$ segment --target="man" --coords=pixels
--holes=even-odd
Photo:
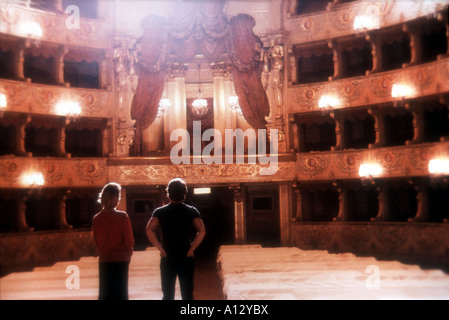
[[[194,252],[203,240],[206,232],[199,211],[194,207],[184,203],[187,192],[187,188],[186,183],[181,179],[177,178],[170,181],[166,189],[169,197],[170,203],[155,210],[147,226],[146,232],[149,240],[160,252],[161,256],[160,266],[161,274],[161,282],[163,294],[163,300],[173,300],[175,295],[175,287],[176,277],[178,277],[181,291],[182,300],[193,300],[194,278]],[[196,229],[196,234],[192,242],[190,237],[192,226]],[[156,233],[159,228],[161,232],[161,241]]]

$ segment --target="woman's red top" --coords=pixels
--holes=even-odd
[[[94,216],[92,227],[94,239],[96,244],[100,262],[107,262],[130,261],[134,245],[135,244],[130,220],[126,212],[114,210],[115,209],[104,209]]]

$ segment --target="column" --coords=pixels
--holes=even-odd
[[[69,155],[66,151],[65,141],[66,143],[66,128],[69,123],[70,125],[70,119],[66,118],[65,118],[63,123],[62,123],[60,127],[57,128],[58,139],[57,139],[59,143],[58,148],[58,156],[64,157],[70,157],[70,153]]]
[[[409,63],[406,64],[406,67],[412,65],[414,65],[420,63],[422,50],[421,49],[422,44],[421,43],[421,37],[422,33],[418,24],[414,23],[413,25],[411,24],[404,24],[402,30],[409,35],[410,39],[411,58]]]
[[[291,132],[290,152],[294,153],[295,152],[299,152],[300,150],[299,141],[299,132],[298,125],[296,122],[294,115],[292,115],[289,119],[290,124]]]
[[[214,113],[214,128],[220,131],[223,137],[225,132],[226,126],[226,115],[229,110],[227,109],[229,102],[229,92],[226,92],[225,83],[225,79],[230,77],[230,66],[226,63],[214,63],[210,65],[210,67],[213,74],[213,95],[214,103],[213,101]]]
[[[382,70],[382,40],[380,35],[372,32],[371,32],[365,37],[368,42],[370,42],[372,50],[371,51],[372,56],[373,60],[372,66],[372,70],[368,71],[367,75],[374,73],[381,72]]]
[[[345,121],[343,114],[336,112],[338,113],[334,113],[335,125],[336,141],[336,145],[332,147],[331,148],[332,151],[337,150],[341,150],[345,149],[344,127],[344,119]]]
[[[291,47],[288,49],[288,53],[289,59],[288,58],[289,66],[289,81],[288,81],[290,86],[293,85],[297,84],[297,60],[296,62],[297,57],[295,56],[293,51],[293,47]]]
[[[295,205],[295,217],[291,220],[294,222],[299,222],[303,221],[302,206],[302,195],[300,187],[296,184],[293,185],[294,189],[295,199],[294,197]]]
[[[406,145],[418,144],[422,142],[424,138],[424,131],[425,127],[424,116],[424,106],[406,104],[405,107],[412,113],[413,117],[412,125],[413,127],[414,135],[412,140],[410,140],[406,141]]]
[[[338,44],[336,40],[332,40],[328,42],[328,45],[331,50],[332,49],[333,56],[334,70],[334,74],[331,78],[330,80],[335,80],[341,77],[342,71],[342,57],[341,59],[342,51],[341,46]]]
[[[428,221],[429,217],[429,213],[428,206],[429,208],[428,197],[428,184],[424,182],[421,182],[415,186],[415,190],[417,191],[417,197],[416,195],[417,203],[417,212],[415,216],[416,217],[410,218],[407,220],[410,222],[421,222]]]
[[[28,225],[26,221],[26,206],[25,201],[27,200],[26,196],[19,196],[16,198],[17,206],[16,229],[19,232],[25,232],[34,231],[34,228],[28,226]]]
[[[291,234],[290,229],[291,214],[292,194],[292,187],[290,183],[280,183],[279,188],[279,200],[280,226],[281,246],[288,246],[290,243]]]
[[[112,144],[110,137],[114,136],[113,135],[113,130],[112,119],[107,119],[105,125],[104,129],[102,131],[102,144],[103,145],[99,146],[100,150],[99,149],[100,153],[104,158],[104,156],[108,157],[112,156],[112,152],[110,150],[110,140]]]
[[[28,152],[27,153],[25,148],[26,130],[26,126],[31,122],[31,118],[30,116],[26,116],[26,117],[20,119],[18,124],[16,127],[16,144],[15,142],[16,150],[16,155],[21,156],[26,156],[31,157],[32,153]]]
[[[66,211],[67,205],[66,200],[67,202],[67,196],[70,191],[68,191],[64,193],[59,201],[59,229],[70,229],[73,227],[72,226],[68,224],[67,219]]]
[[[66,53],[67,55],[68,49],[64,46],[60,46],[58,52],[57,50],[57,55],[55,58],[55,71],[54,69],[56,83],[59,85],[65,85],[64,72],[64,60]]]
[[[239,185],[240,186],[234,186],[230,187],[234,190],[234,203],[235,225],[235,244],[244,244],[246,241],[246,223],[245,196],[245,192],[244,187]]]
[[[154,156],[155,154],[159,154],[163,152],[165,148],[165,127],[164,125],[165,119],[164,115],[159,115],[150,126],[142,131],[142,135],[143,139],[142,143],[143,155],[146,156]]]
[[[337,190],[339,194],[339,211],[337,217],[333,217],[333,221],[348,221],[349,217],[348,216],[348,200],[349,202],[348,195],[348,189],[346,186],[342,186],[337,188]]]
[[[377,189],[379,193],[378,197],[379,205],[378,213],[376,217],[372,218],[371,219],[372,222],[384,221],[388,221],[390,217],[390,216],[388,208],[388,188],[384,186],[381,186]]]
[[[368,108],[368,113],[374,117],[375,123],[374,122],[375,136],[376,136],[374,144],[369,144],[369,149],[385,146],[385,127],[384,114],[381,109]]]
[[[166,118],[165,127],[167,129],[166,136],[166,146],[172,147],[179,142],[174,141],[170,141],[170,134],[176,129],[187,129],[186,116],[187,105],[186,104],[185,77],[185,73],[187,70],[187,66],[178,64],[170,66],[169,71],[169,81],[167,86],[168,96],[172,104],[170,109],[168,110]]]
[[[13,60],[14,66],[14,78],[18,80],[23,81],[25,80],[24,69],[24,53],[26,48],[29,47],[29,41],[25,40],[21,40],[17,46],[14,50],[14,62]]]

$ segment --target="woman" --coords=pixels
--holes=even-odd
[[[104,187],[99,195],[99,201],[103,208],[99,213],[94,216],[92,226],[94,239],[96,244],[99,257],[99,300],[106,300],[110,299],[121,300],[128,300],[128,282],[129,264],[131,259],[134,243],[134,239],[131,224],[127,213],[116,209],[120,201],[121,187],[118,183],[108,183]]]

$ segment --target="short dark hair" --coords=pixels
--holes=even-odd
[[[188,189],[185,181],[180,178],[177,178],[173,179],[169,182],[166,190],[168,195],[169,199],[173,201],[181,201],[185,200],[185,197],[187,193]]]

